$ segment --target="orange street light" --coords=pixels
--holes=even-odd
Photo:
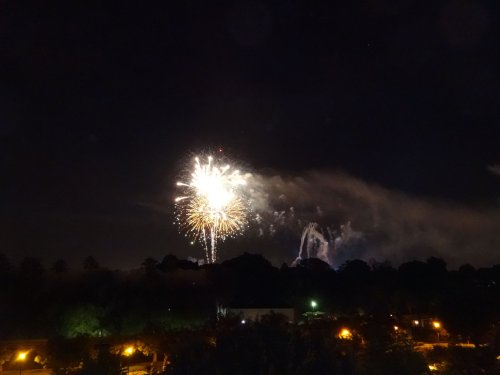
[[[27,351],[21,351],[19,352],[18,352],[16,357],[16,361],[20,362],[24,362],[27,358],[29,352]]]
[[[440,339],[440,333],[441,323],[438,321],[433,321],[432,323],[433,327],[436,331],[437,335],[437,340],[439,343]]]
[[[22,374],[23,364],[27,359],[29,352],[30,351],[19,351],[16,356],[16,361],[19,362],[19,374]]]
[[[123,354],[125,356],[129,356],[133,355],[135,351],[135,347],[133,346],[129,346],[124,349]]]
[[[350,330],[346,328],[343,328],[339,333],[339,338],[343,339],[348,340],[352,339],[352,334]]]
[[[126,357],[131,357],[134,353],[136,349],[133,345],[129,345],[123,350],[122,355]],[[131,373],[130,372],[130,360],[127,360],[127,374]]]

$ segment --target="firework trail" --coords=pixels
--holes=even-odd
[[[182,195],[176,198],[177,220],[182,231],[188,236],[196,240],[200,240],[204,247],[207,263],[215,263],[217,259],[217,243],[228,237],[241,233],[247,224],[248,207],[244,198],[242,191],[247,184],[248,175],[242,175],[238,170],[234,169],[228,164],[222,166],[209,155],[206,163],[202,163],[198,157],[195,158],[194,168],[190,174],[190,180],[186,182],[178,182],[177,186],[182,190]]]

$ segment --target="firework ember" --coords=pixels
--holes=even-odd
[[[247,206],[242,194],[242,189],[246,186],[248,176],[242,174],[228,164],[221,166],[212,157],[208,157],[206,163],[202,163],[197,156],[188,182],[178,182],[177,186],[181,189],[183,194],[175,199],[177,211],[177,219],[181,229],[188,236],[201,242],[205,248],[207,262],[214,263],[217,259],[217,242],[223,240],[227,237],[236,235],[242,232],[247,223]]]

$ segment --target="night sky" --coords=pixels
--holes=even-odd
[[[328,189],[329,184],[344,181],[343,199],[353,192],[347,187],[362,183],[377,202],[392,202],[386,213],[426,203],[425,213],[408,224],[428,222],[427,217],[457,224],[440,232],[453,236],[466,227],[471,229],[462,242],[481,236],[483,241],[475,254],[469,247],[455,262],[474,262],[476,254],[483,254],[486,262],[500,262],[500,183],[500,70],[498,1],[323,1],[289,0],[259,1],[183,1],[151,2],[107,1],[0,1],[0,161],[2,176],[0,203],[0,251],[17,260],[29,255],[41,258],[48,265],[61,256],[77,268],[85,256],[91,255],[112,268],[135,268],[148,256],[160,259],[169,252],[181,257],[202,255],[201,249],[190,247],[172,223],[174,185],[183,163],[194,153],[220,147],[254,173],[270,177],[314,181],[314,191]],[[353,227],[365,231],[362,204],[343,203],[346,210],[338,221],[352,220]],[[294,260],[296,248],[290,247],[277,254],[263,254],[276,262]],[[244,250],[258,252],[262,244],[243,239],[237,250],[225,254],[233,256]],[[325,191],[310,194],[311,205],[330,206]],[[438,240],[431,248],[448,259]],[[374,234],[365,241],[379,241]]]

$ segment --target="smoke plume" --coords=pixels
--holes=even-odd
[[[395,264],[414,259],[425,259],[430,256],[443,257],[452,268],[468,262],[476,266],[500,263],[500,210],[499,206],[487,208],[472,207],[441,201],[416,197],[381,187],[343,173],[328,173],[310,172],[301,177],[289,177],[255,175],[251,189],[252,206],[258,215],[259,223],[255,223],[259,234],[278,235],[280,230],[295,232],[295,248],[288,246],[283,255],[292,261],[302,249],[301,235],[309,223],[318,223],[311,230],[313,243],[316,238],[318,246],[308,250],[315,252],[314,256],[326,260],[331,259],[330,265],[339,266],[344,260],[356,258],[367,260],[374,259],[380,261],[388,260]],[[328,255],[324,252],[326,241],[330,244]]]

